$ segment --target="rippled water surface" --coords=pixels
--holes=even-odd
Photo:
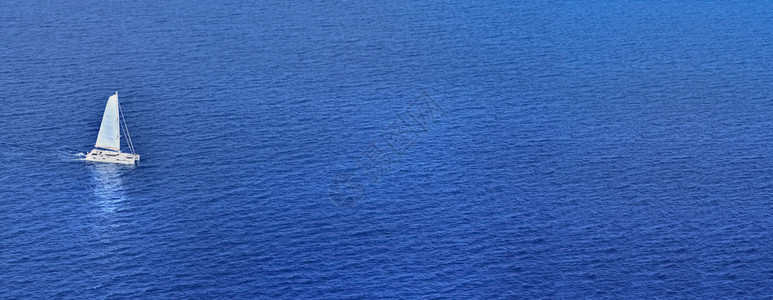
[[[773,172],[771,5],[767,2],[585,3],[470,1],[213,2],[169,1],[31,1],[4,5],[0,12],[0,256],[0,293],[5,298],[460,298],[514,298],[773,297]],[[117,90],[141,163],[135,167],[80,162],[80,154],[93,148],[106,99]]]

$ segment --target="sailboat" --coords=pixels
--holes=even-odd
[[[140,155],[136,153],[118,101],[118,92],[108,98],[97,139],[94,149],[87,153],[84,160],[89,161],[125,164],[134,164],[140,160]],[[121,152],[121,132],[125,132],[126,141],[131,153]]]

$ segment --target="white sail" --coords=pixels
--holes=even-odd
[[[114,95],[110,96],[106,106],[95,147],[118,151],[120,152],[120,136],[119,113],[119,106],[117,93]]]

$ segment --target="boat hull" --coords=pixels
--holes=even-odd
[[[88,161],[101,162],[123,164],[136,164],[140,159],[140,155],[136,154],[126,153],[111,151],[95,149],[90,151],[83,160]]]

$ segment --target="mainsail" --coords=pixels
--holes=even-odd
[[[119,113],[119,106],[117,93],[114,95],[110,96],[106,106],[95,147],[118,151],[120,152],[120,136]]]

